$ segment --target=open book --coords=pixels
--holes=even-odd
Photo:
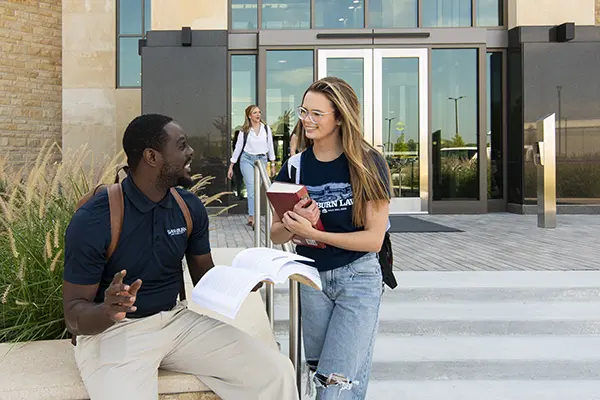
[[[323,290],[318,269],[298,261],[313,262],[314,260],[295,254],[274,249],[258,247],[246,249],[242,251],[234,258],[231,266],[215,266],[208,271],[195,286],[192,292],[192,301],[201,306],[230,318],[234,319],[247,296],[250,292],[259,282],[276,283],[282,283],[289,279],[295,280],[319,290]]]

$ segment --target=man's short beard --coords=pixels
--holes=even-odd
[[[174,187],[180,186],[184,188],[188,189],[193,186],[193,180],[186,177],[180,176],[174,171],[169,169],[166,165],[161,171],[158,180],[159,185],[160,185],[167,189]]]

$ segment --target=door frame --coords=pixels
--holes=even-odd
[[[381,101],[375,101],[382,98],[383,91],[381,71],[383,58],[419,58],[418,78],[419,92],[419,173],[419,197],[411,198],[392,198],[390,206],[390,215],[399,214],[427,214],[430,208],[429,158],[430,142],[428,133],[430,116],[429,109],[429,49],[425,47],[421,48],[407,47],[397,48],[381,47],[379,48],[363,48],[359,49],[351,48],[317,48],[317,80],[327,76],[327,60],[331,58],[362,58],[364,63],[363,91],[364,97],[363,101],[364,117],[363,135],[365,139],[377,148],[383,150],[383,141]]]

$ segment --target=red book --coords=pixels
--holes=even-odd
[[[285,212],[292,211],[295,205],[301,200],[309,197],[308,191],[304,185],[279,182],[273,182],[270,187],[266,192],[267,196],[279,218],[282,219]],[[292,242],[297,245],[319,248],[324,248],[327,246],[324,243],[304,238],[297,235],[292,236]],[[324,227],[320,219],[316,223],[315,228],[324,232]]]

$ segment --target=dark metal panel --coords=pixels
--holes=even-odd
[[[192,41],[191,46],[194,47],[221,46],[227,46],[228,40],[228,35],[226,30],[192,30]],[[182,46],[182,30],[164,30],[162,31],[149,31],[147,37],[147,46],[157,47],[164,46]]]
[[[513,31],[517,31],[519,43],[530,43],[537,42],[541,43],[556,42],[555,31],[556,26],[523,26],[510,30]],[[600,41],[600,26],[585,26],[575,25],[575,39],[568,43],[587,42],[596,42]],[[517,39],[511,37],[511,40]]]
[[[191,48],[181,46],[181,31],[154,31],[148,41],[148,45],[142,49],[142,113],[161,113],[172,117],[181,124],[188,136],[189,142],[196,152],[192,166],[193,172],[215,177],[207,191],[207,195],[227,190],[226,176],[229,141],[229,123],[227,82],[228,78],[227,45],[216,46],[215,43],[227,37],[226,32],[193,32]],[[198,38],[208,39],[202,42]],[[200,43],[208,44],[200,47]]]

